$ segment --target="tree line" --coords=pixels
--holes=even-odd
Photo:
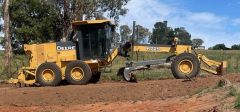
[[[127,13],[127,9],[125,7],[130,0],[3,0],[3,3],[0,3],[1,7],[0,14],[0,18],[3,18],[4,22],[3,28],[0,29],[4,31],[4,38],[0,40],[4,50],[4,59],[6,59],[4,63],[4,71],[10,72],[12,56],[12,51],[22,51],[22,44],[40,43],[52,41],[59,41],[61,40],[66,41],[68,32],[72,30],[71,26],[71,22],[75,20],[82,20],[85,14],[86,19],[101,19],[105,18],[105,16],[113,20],[117,23],[119,22],[119,17],[124,15]]]
[[[14,50],[18,50],[22,44],[41,43],[51,41],[55,41],[66,40],[67,35],[70,30],[71,32],[71,22],[75,20],[82,20],[84,15],[86,19],[102,19],[107,17],[113,20],[117,23],[119,22],[119,17],[124,15],[127,13],[127,9],[125,7],[129,1],[129,0],[4,0],[2,7],[2,10],[7,3],[4,1],[9,1],[8,9],[9,7],[9,24],[11,43]],[[2,44],[6,43],[6,39],[2,39]],[[4,18],[4,15],[0,15]],[[0,12],[3,13],[3,11]]]
[[[9,10],[9,37],[11,41],[10,43],[13,51],[20,51],[23,44],[41,43],[45,42],[54,41],[66,40],[67,35],[70,30],[71,32],[71,22],[75,20],[82,20],[84,14],[87,19],[104,19],[109,18],[115,21],[118,26],[120,16],[124,16],[127,12],[127,8],[125,7],[130,0],[5,0],[4,1],[2,9],[4,9],[6,3],[5,1],[9,2],[8,6]],[[198,43],[195,45],[200,46],[201,44],[201,40],[191,40],[191,35],[184,27],[174,28],[168,26],[167,21],[161,22],[156,22],[152,31],[152,32],[147,28],[141,25],[136,26],[136,36],[135,42],[141,43],[162,44],[171,44],[172,38],[176,31],[180,40],[180,44],[193,44]],[[115,32],[113,42],[124,42],[128,41],[132,35],[133,30],[127,25],[119,26],[119,33]],[[7,43],[7,38],[3,38],[5,39],[0,40],[5,49],[8,47],[4,44]],[[0,15],[4,19],[3,10],[2,10]]]
[[[167,25],[168,21],[161,21],[155,23],[152,32],[147,28],[143,27],[144,26],[138,25],[136,27],[136,35],[135,42],[141,43],[160,44],[167,45],[171,45],[172,43],[173,37],[176,36],[180,39],[179,44],[187,45],[191,45],[196,48],[197,47],[201,46],[204,42],[201,38],[190,39],[192,38],[190,33],[183,27],[173,28]],[[130,41],[132,35],[133,29],[127,25],[121,25],[120,28],[120,32],[121,42],[123,42]]]
[[[240,50],[240,44],[235,44],[230,47],[231,48],[226,47],[226,45],[222,43],[223,44],[217,44],[212,47],[209,48],[209,50]]]

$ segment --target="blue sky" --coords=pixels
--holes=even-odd
[[[205,47],[210,47],[214,45],[219,43],[223,43],[229,47],[234,44],[240,44],[240,0],[131,0],[126,7],[129,9],[128,14],[120,19],[122,24],[126,24],[131,25],[133,20],[137,21],[137,23],[142,25],[150,29],[152,29],[155,22],[160,21],[168,20],[169,26],[174,27],[184,27],[192,34],[192,38],[203,38]]]

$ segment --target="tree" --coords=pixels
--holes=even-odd
[[[171,41],[172,39],[168,37],[169,33],[172,29],[171,28],[167,26],[167,21],[163,21],[165,22],[156,22],[154,26],[153,32],[151,38],[152,43],[157,44],[171,44]]]
[[[201,46],[204,42],[202,39],[198,38],[194,39],[192,39],[192,44],[194,48],[197,48]]]
[[[126,14],[128,10],[124,7],[128,2],[130,0],[110,0],[112,1],[106,0],[12,0],[10,7],[10,16],[11,22],[10,26],[11,36],[12,42],[11,43],[14,50],[19,50],[23,44],[30,43],[41,43],[51,41],[67,40],[66,37],[70,30],[71,32],[71,22],[74,20],[81,20],[83,15],[86,15],[86,19],[99,19],[104,18],[104,15],[106,15],[110,18],[114,19],[115,21],[119,21],[119,16]]]
[[[11,11],[10,9],[11,23],[12,38],[13,42],[12,43],[15,50],[19,50],[18,47],[22,45],[20,44],[31,43],[41,43],[51,41],[59,41],[62,35],[61,32],[62,27],[60,26],[61,22],[56,18],[58,18],[58,14],[57,9],[54,5],[50,4],[43,0],[12,0],[12,4],[10,5]]]
[[[4,9],[4,13],[3,17],[4,21],[4,46],[5,50],[4,54],[5,58],[4,63],[4,69],[8,71],[6,72],[9,73],[11,72],[11,68],[12,54],[11,38],[10,33],[10,9],[9,11],[10,0],[5,0],[4,3],[3,7]]]
[[[134,41],[138,43],[145,41],[143,40],[150,37],[151,33],[148,28],[146,28],[140,25],[136,25],[135,30],[136,34],[135,32],[135,37]],[[124,43],[131,40],[132,35],[132,31],[134,31],[127,25],[121,25],[120,28],[120,35],[122,39],[123,44]]]
[[[216,50],[228,50],[230,49],[226,47],[225,44],[216,44],[216,45],[209,49]]]
[[[5,37],[0,37],[0,45],[3,45],[4,41],[3,42],[4,38]]]
[[[137,34],[135,41],[136,39],[137,44],[138,43],[142,42],[145,38],[149,38],[149,37],[151,34],[148,28],[146,28],[140,25],[136,25],[137,30],[136,28],[137,32],[136,30],[137,33],[136,36]]]
[[[240,50],[240,44],[237,45],[237,44],[233,45],[231,47],[232,50]]]
[[[130,0],[54,0],[54,2],[51,1],[53,0],[48,0],[50,3],[55,4],[58,8],[59,6],[59,12],[60,16],[59,16],[63,24],[63,26],[65,29],[63,31],[63,36],[66,37],[67,31],[70,31],[71,29],[71,25],[70,23],[74,20],[82,20],[83,15],[85,15],[86,19],[98,19],[105,18],[104,15],[107,15],[110,19],[114,19],[115,23],[118,23],[119,21],[119,17],[126,14],[127,13],[127,9],[125,7]],[[62,13],[62,9],[63,11],[65,13]]]
[[[191,37],[190,33],[187,32],[184,27],[179,27],[181,28],[175,28],[174,32],[178,33],[177,34],[177,38],[178,37],[180,41],[179,40],[179,44],[188,45],[190,45],[192,43],[191,38]]]
[[[121,42],[120,41],[120,34],[116,32],[113,33],[113,38],[112,42],[115,43]]]
[[[128,41],[130,41],[132,31],[129,27],[128,25],[124,25],[120,26],[120,31],[121,41],[124,43]]]
[[[178,43],[181,44],[187,44],[187,45],[191,44],[191,37],[190,33],[187,32],[184,27],[175,28],[173,31],[173,28],[169,27],[168,26],[167,21],[163,21],[165,22],[159,22],[155,23],[153,31],[151,38],[151,43],[158,44],[166,44],[170,45],[172,42],[173,37],[175,36],[179,37],[180,42]]]

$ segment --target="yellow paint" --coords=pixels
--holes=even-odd
[[[134,49],[133,47],[134,51],[143,52],[170,52],[172,48],[170,47],[172,46],[156,46],[152,45],[154,46],[140,45],[134,45]]]
[[[84,72],[82,68],[78,67],[76,67],[72,69],[71,72],[71,77],[75,80],[82,80],[84,76]]]
[[[120,49],[116,48],[111,52],[113,53],[109,53],[111,54],[107,57],[107,62],[109,63],[113,61],[118,55],[119,50]]]
[[[46,43],[44,44],[35,44],[29,45],[25,44],[24,47],[24,51],[25,49],[26,54],[31,55],[30,62],[29,60],[30,67],[35,68],[36,68],[41,64],[45,62],[56,62],[58,57],[57,58],[56,43]]]
[[[192,47],[189,45],[176,45],[176,48],[171,50],[173,51],[171,52],[175,52],[176,56],[177,55],[184,53],[192,53]]]
[[[133,51],[144,52],[152,52],[167,53],[176,53],[174,54],[178,55],[182,53],[191,53],[191,48],[193,48],[189,45],[177,45],[173,46],[169,45],[161,45],[163,46],[159,45],[134,45],[133,49],[135,50]]]
[[[46,82],[50,82],[54,80],[55,75],[53,71],[49,69],[47,69],[43,70],[43,72],[41,74],[43,78],[43,80],[48,81]]]

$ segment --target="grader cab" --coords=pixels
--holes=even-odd
[[[171,52],[175,54],[174,56],[170,56],[167,60],[150,60],[138,62],[131,61],[127,62],[125,67],[121,68],[119,73],[123,76],[125,80],[130,81],[132,76],[132,72],[139,70],[146,69],[152,66],[159,65],[167,66],[171,67],[171,69],[175,78],[179,78],[194,77],[198,74],[201,69],[214,74],[221,74],[223,69],[226,67],[226,62],[216,62],[216,61],[207,59],[204,55],[198,54],[194,54],[192,47],[188,45],[178,45],[174,42],[176,44],[167,46],[163,45],[136,45],[132,43],[128,46],[124,48],[123,46],[121,47],[111,48],[111,41],[113,37],[114,25],[110,21],[106,20],[89,20],[85,21],[76,21],[72,23],[73,29],[74,29],[69,35],[67,42],[58,42],[28,45],[24,45],[24,50],[29,56],[29,66],[21,68],[16,79],[10,79],[8,83],[13,83],[19,86],[32,85],[38,84],[42,86],[55,86],[60,85],[61,81],[66,80],[69,84],[80,85],[90,83],[95,83],[99,81],[101,74],[101,69],[108,65],[110,65],[115,58],[120,55],[123,56],[127,56],[121,51],[127,52],[127,51],[150,52]],[[203,67],[202,64],[203,63],[208,67]]]

